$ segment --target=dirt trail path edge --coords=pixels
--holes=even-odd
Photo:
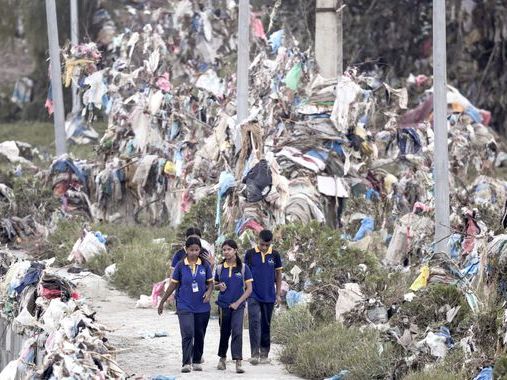
[[[274,359],[270,365],[252,366],[246,361],[250,356],[248,332],[244,330],[243,343],[243,349],[245,374],[237,374],[229,353],[226,371],[220,371],[216,369],[218,358],[217,353],[219,341],[219,327],[217,319],[210,319],[205,341],[203,372],[181,373],[181,340],[177,316],[172,311],[166,311],[162,316],[158,316],[155,309],[135,309],[136,300],[129,297],[124,293],[114,289],[103,278],[87,272],[76,274],[70,274],[64,269],[60,269],[56,273],[73,281],[77,286],[81,296],[86,298],[91,307],[97,312],[97,321],[113,331],[107,336],[117,350],[117,362],[133,379],[142,378],[149,379],[153,376],[159,375],[174,376],[178,379],[217,379],[221,378],[256,379],[298,379],[298,377],[288,374],[281,363]],[[168,337],[145,339],[143,335],[158,332],[168,332]],[[274,345],[271,356],[275,359],[278,347]]]

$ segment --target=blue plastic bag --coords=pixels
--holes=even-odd
[[[339,373],[329,378],[323,379],[326,380],[345,380],[350,372],[351,371],[345,370],[341,370]]]
[[[278,50],[282,43],[283,38],[284,34],[284,30],[282,29],[273,33],[269,38],[268,43],[271,47],[272,51],[272,53],[276,54]]]
[[[287,305],[289,308],[292,308],[297,305],[301,303],[303,298],[302,297],[302,293],[293,290],[289,290],[286,295],[286,299]]]
[[[227,192],[230,188],[234,187],[235,183],[235,179],[232,173],[226,171],[222,171],[219,178],[219,187],[217,193],[216,214],[215,225],[219,227],[221,223],[221,201],[223,197]]]
[[[482,371],[473,379],[476,380],[493,380],[493,367],[486,367],[482,369]]]
[[[374,220],[373,218],[368,216],[369,217],[366,217],[362,220],[361,225],[356,234],[352,240],[357,241],[363,239],[366,235],[368,233],[373,231],[374,229]]]
[[[457,258],[459,255],[461,248],[461,234],[454,234],[450,236],[448,243],[448,245],[450,249],[450,254],[452,258]]]

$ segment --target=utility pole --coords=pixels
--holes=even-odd
[[[248,106],[249,86],[248,80],[249,58],[249,41],[250,9],[249,0],[239,0],[238,40],[237,74],[237,124],[239,124],[243,121],[248,118],[249,112]]]
[[[79,28],[78,13],[78,9],[77,0],[70,0],[71,22],[71,42],[75,47],[79,42]],[[76,113],[79,112],[81,106],[80,101],[78,94],[78,86],[73,83],[72,88],[72,113]]]
[[[343,39],[342,8],[343,0],[316,0],[316,7],[315,46],[315,55],[319,70],[321,76],[327,79],[338,79],[343,73]],[[340,222],[338,219],[338,211],[339,205],[337,197],[327,197],[324,211],[327,224],[333,228],[340,227]]]
[[[320,69],[320,74],[325,78],[335,78],[343,74],[343,38],[342,15],[342,0],[317,0],[316,9],[316,22],[315,49],[316,59]]]
[[[46,4],[47,26],[50,56],[51,76],[51,82],[52,94],[54,105],[54,121],[55,137],[56,153],[58,156],[66,153],[65,117],[64,112],[63,96],[61,76],[60,51],[58,37],[58,31],[55,0],[46,0]]]
[[[446,11],[445,0],[433,0],[433,63],[434,93],[433,102],[434,114],[433,118],[435,139],[434,137],[434,186],[435,208],[435,252],[443,252],[448,253],[448,237],[450,229],[449,204],[449,172],[448,149],[447,104],[446,63]]]

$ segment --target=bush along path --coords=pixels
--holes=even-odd
[[[234,365],[229,354],[226,371],[220,371],[215,368],[218,362],[217,352],[219,341],[219,327],[217,318],[210,319],[206,335],[203,371],[187,374],[181,374],[181,340],[177,316],[173,311],[166,310],[162,316],[157,315],[156,309],[141,309],[135,308],[136,300],[120,291],[113,289],[109,283],[101,277],[88,272],[69,274],[65,268],[57,270],[58,274],[69,279],[75,283],[83,297],[87,297],[90,304],[97,313],[97,321],[112,331],[108,335],[109,340],[117,349],[117,361],[120,367],[134,379],[150,379],[158,375],[173,376],[177,379],[216,379],[222,376],[229,378],[254,379],[298,379],[298,377],[288,374],[282,365],[276,360],[280,346],[274,344],[272,356],[275,360],[269,365],[255,366],[250,365],[247,361],[249,357],[249,347],[248,330],[244,329],[243,342],[243,351],[245,374],[235,374]],[[167,335],[160,337],[153,337],[154,334]]]

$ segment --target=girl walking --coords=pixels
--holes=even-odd
[[[220,291],[217,302],[220,310],[220,341],[218,355],[220,358],[217,368],[220,370],[226,370],[226,358],[228,349],[229,339],[232,334],[231,347],[232,358],[236,363],[236,373],[244,373],[242,366],[242,346],[243,322],[245,303],[252,291],[252,275],[248,266],[242,262],[237,253],[238,247],[234,240],[227,240],[222,245],[224,260],[216,267],[215,280],[216,289]]]
[[[187,373],[191,371],[202,371],[201,361],[204,347],[204,339],[210,315],[210,300],[213,289],[213,278],[211,268],[208,263],[201,261],[199,254],[202,248],[200,239],[196,237],[189,237],[186,241],[185,245],[186,257],[177,263],[172,275],[170,284],[158,306],[158,315],[162,314],[164,304],[172,293],[176,289],[176,306],[182,340],[182,372]]]

